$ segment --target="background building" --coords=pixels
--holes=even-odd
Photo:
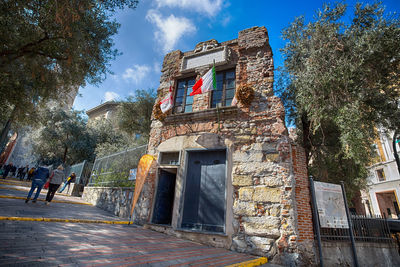
[[[400,175],[395,161],[392,143],[392,133],[387,134],[383,131],[380,131],[379,137],[374,144],[378,156],[374,159],[375,163],[369,167],[370,173],[368,180],[368,188],[367,192],[363,192],[363,202],[365,205],[367,213],[394,218],[398,218],[400,215],[399,205],[400,187]],[[399,143],[396,143],[397,151],[400,151]]]

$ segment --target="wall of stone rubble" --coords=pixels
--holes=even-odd
[[[129,218],[130,214],[132,200],[134,188],[105,187],[104,187],[85,187],[83,192],[82,199],[87,202],[104,210],[111,212],[115,215],[124,218]]]

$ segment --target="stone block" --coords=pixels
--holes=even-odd
[[[277,238],[280,236],[280,219],[275,217],[267,216],[263,216],[265,217],[247,217],[243,218],[243,220],[242,224],[244,228],[245,234],[256,236],[267,236]]]
[[[270,175],[262,177],[260,179],[261,184],[272,187],[281,186],[283,185],[283,181],[281,176],[273,175]]]
[[[265,160],[269,162],[279,162],[279,153],[267,153],[269,154],[265,154]]]
[[[249,186],[253,184],[253,181],[252,176],[248,175],[233,175],[233,179],[232,184],[235,186]]]
[[[255,203],[253,202],[248,202],[237,200],[236,200],[233,206],[233,211],[235,215],[246,216],[253,216],[256,214]]]
[[[233,154],[233,161],[236,162],[262,162],[263,158],[263,154],[261,152],[253,151],[235,151]]]
[[[250,236],[246,238],[246,241],[251,244],[252,247],[257,249],[265,253],[268,253],[271,249],[271,247],[275,241],[275,239],[268,238],[262,237]]]
[[[260,202],[272,202],[277,203],[275,202],[280,202],[281,194],[281,190],[278,188],[272,188],[265,186],[262,186],[254,188],[253,201]]]
[[[251,187],[244,187],[239,189],[239,200],[245,201],[249,201],[253,200],[254,189]]]

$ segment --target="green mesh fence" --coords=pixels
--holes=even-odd
[[[136,182],[133,180],[128,180],[129,174],[130,169],[136,169],[139,161],[142,156],[146,153],[147,149],[147,145],[143,145],[138,147],[129,149],[96,159],[93,165],[93,167],[88,185],[89,186],[119,187],[133,187]]]

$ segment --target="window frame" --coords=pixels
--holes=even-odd
[[[225,69],[217,71],[216,70],[216,75],[223,73],[223,77],[222,92],[221,100],[222,106],[220,107],[227,107],[226,102],[226,93],[227,89],[226,88],[227,84],[226,80],[226,74],[229,72],[233,72],[234,74],[234,82],[235,82],[233,90],[234,90],[234,94],[235,96],[236,88],[236,68],[227,68],[229,69]],[[217,108],[218,104],[217,102],[215,107],[212,107],[214,92],[214,90],[212,90],[210,94],[208,106],[210,107],[208,108]],[[234,98],[233,96],[232,100]]]
[[[193,79],[196,84],[196,77],[194,76],[188,76],[190,77],[181,78],[176,80],[176,83],[174,95],[174,101],[173,114],[181,114],[188,113],[190,112],[185,112],[186,102],[188,92],[187,91],[189,87],[188,84],[189,81]],[[181,104],[182,109],[179,113],[176,108],[176,100],[178,92],[178,87],[180,82],[185,82],[184,92],[182,102],[182,106]],[[193,103],[192,102],[192,107],[193,107]],[[193,111],[193,109],[192,108],[192,113]]]
[[[194,85],[197,81],[196,80],[197,76],[192,75],[190,76],[184,77],[176,79],[175,85],[174,100],[174,105],[172,113],[175,114],[180,114],[191,113],[185,111],[187,104],[188,90],[189,88],[188,83],[190,80],[194,80]],[[228,72],[233,72],[234,76],[234,85],[233,89],[235,95],[237,83],[236,78],[236,70],[235,66],[230,68],[224,69],[216,71],[216,75],[223,73],[222,90],[222,94],[221,99],[222,107],[229,107],[233,105],[226,106],[226,102],[227,82],[226,76]],[[180,82],[185,82],[184,92],[182,99],[182,105],[180,106],[182,110],[178,112],[177,110],[176,101],[178,93],[178,87]],[[217,103],[215,107],[212,106],[214,94],[214,89],[209,94],[208,105],[207,109],[212,109],[217,108]],[[192,112],[194,112],[192,107]],[[193,106],[193,102],[191,105]]]
[[[386,175],[384,171],[384,168],[380,168],[375,170],[376,171],[376,175],[378,182],[382,182],[386,181]]]

